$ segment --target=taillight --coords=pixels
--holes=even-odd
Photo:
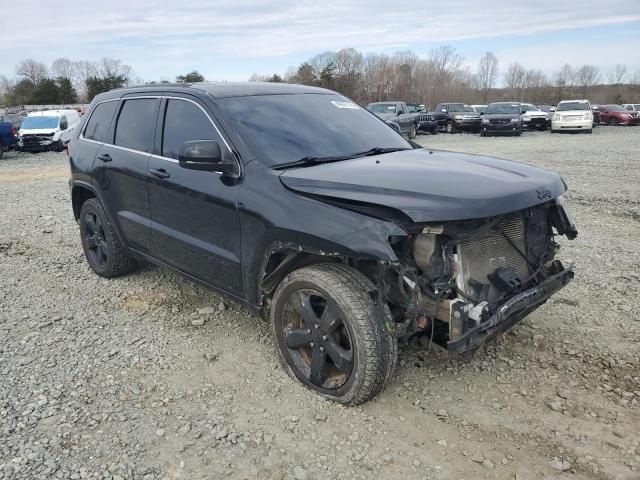
[[[13,136],[17,136],[17,133],[15,127],[12,126],[11,131]]]

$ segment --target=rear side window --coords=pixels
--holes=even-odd
[[[210,140],[217,141],[220,145],[224,156],[228,152],[222,139],[204,112],[196,105],[188,101],[170,99],[167,103],[165,114],[162,148],[162,156],[174,159],[179,159],[179,154],[181,149],[185,142],[197,140]]]
[[[84,134],[85,138],[100,142],[108,142],[107,137],[110,125],[118,103],[117,101],[109,101],[96,106],[88,121]]]
[[[153,149],[155,128],[156,128],[156,116],[158,100],[152,98],[146,99],[134,99],[125,101],[119,115],[116,127],[115,138],[115,145],[139,151],[151,153]]]

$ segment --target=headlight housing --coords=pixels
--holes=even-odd
[[[562,119],[561,115],[555,114],[553,116],[553,120],[556,121],[561,121]]]
[[[482,124],[488,124],[490,123],[489,119],[483,118],[481,121]]]
[[[526,115],[522,117],[522,120],[525,121],[529,121],[531,120],[531,116]]]
[[[512,123],[518,123],[520,119],[518,118],[511,118],[510,121]]]
[[[593,117],[591,113],[587,113],[589,114],[585,114],[583,117],[584,120],[592,120]]]
[[[457,120],[462,120],[464,118],[463,115],[456,115],[453,117]]]

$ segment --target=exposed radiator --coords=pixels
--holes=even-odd
[[[485,233],[462,241],[458,245],[458,260],[460,268],[458,276],[458,287],[466,296],[478,300],[483,289],[482,285],[489,285],[488,295],[487,299],[491,302],[498,298],[503,294],[489,282],[488,276],[501,267],[506,267],[511,269],[523,279],[529,277],[529,270],[527,262],[498,229],[493,229]],[[521,215],[515,214],[504,218],[498,226],[517,248],[522,252],[526,252],[524,219]]]

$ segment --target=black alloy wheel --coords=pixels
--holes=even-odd
[[[397,356],[397,341],[394,321],[387,305],[374,299],[375,286],[360,272],[346,265],[335,263],[326,263],[308,266],[291,272],[282,280],[273,297],[270,314],[275,343],[280,361],[287,373],[311,390],[339,403],[350,405],[362,403],[372,398],[384,387],[394,369]]]
[[[87,254],[90,262],[102,269],[106,266],[108,260],[109,250],[109,246],[106,238],[104,229],[99,216],[93,212],[88,212],[83,219],[84,223],[84,242],[87,247]]]

